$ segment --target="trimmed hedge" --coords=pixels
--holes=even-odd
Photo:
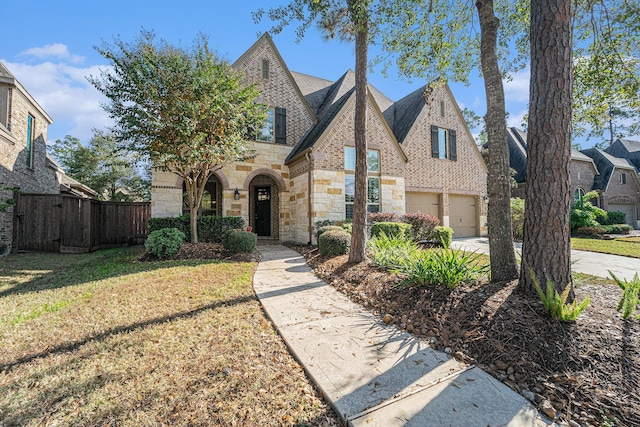
[[[626,224],[614,224],[612,225],[605,225],[601,226],[606,230],[607,233],[614,234],[629,234],[632,229],[633,229],[630,225]]]
[[[370,233],[372,238],[377,237],[383,234],[390,237],[403,237],[408,239],[412,239],[413,237],[411,224],[404,223],[400,222],[376,222],[372,224]]]
[[[224,247],[231,252],[235,253],[246,252],[250,252],[255,249],[257,242],[257,234],[239,229],[231,229],[233,230],[228,230],[224,233],[223,242]]]
[[[607,230],[602,226],[584,226],[586,227],[581,227],[576,230],[575,233],[576,235],[583,236],[599,237],[602,235],[607,233]]]
[[[148,253],[152,253],[159,258],[169,257],[178,253],[181,247],[185,237],[184,233],[176,228],[163,228],[165,229],[156,230],[150,233],[145,243],[145,248]]]
[[[626,222],[626,213],[618,211],[609,211],[611,212],[607,212],[606,220],[605,222],[601,222],[602,225],[614,225],[625,224]]]
[[[345,254],[349,252],[351,238],[350,234],[343,230],[330,230],[321,234],[321,235],[318,239],[318,247],[320,255],[327,256],[336,256]]]
[[[241,217],[230,216],[224,217],[212,215],[210,216],[198,216],[197,221],[199,242],[222,242],[224,234],[227,230],[234,229],[245,229],[245,220]],[[181,231],[185,234],[185,241],[191,241],[190,228],[190,217],[188,214],[177,217],[157,218],[150,218],[148,223],[149,233],[165,228],[175,228]]]
[[[452,237],[454,232],[452,228],[443,226],[435,227],[435,231],[436,237],[439,243],[441,243],[444,248],[449,248],[452,242]]]
[[[331,231],[346,231],[343,227],[335,225],[327,225],[319,228],[316,232],[316,239],[319,240],[320,236],[326,232]]]

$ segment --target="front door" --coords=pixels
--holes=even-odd
[[[271,187],[267,186],[268,187],[255,187],[255,231],[258,236],[271,236]]]

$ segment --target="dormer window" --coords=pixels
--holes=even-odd
[[[262,62],[262,77],[263,79],[268,80],[269,78],[269,62],[267,59],[263,59]]]

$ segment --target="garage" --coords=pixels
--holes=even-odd
[[[454,231],[454,237],[473,237],[478,235],[476,208],[476,199],[474,196],[460,195],[449,195],[449,218],[450,226]]]
[[[436,193],[412,192],[406,192],[406,213],[415,213],[419,212],[431,215],[441,219],[439,215],[439,195]]]
[[[628,224],[635,228],[635,205],[631,204],[609,204],[607,210],[611,212],[612,211],[617,211],[622,212],[626,214],[626,224]]]

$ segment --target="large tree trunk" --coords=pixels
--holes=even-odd
[[[520,288],[527,292],[534,292],[532,274],[544,285],[549,279],[559,293],[571,285],[570,238],[570,212],[571,196],[569,188],[569,166],[571,142],[572,86],[572,41],[571,0],[531,0],[531,65],[530,98],[527,144],[527,172],[523,252],[523,262],[520,278]],[[574,300],[572,287],[568,301]]]
[[[348,263],[358,263],[364,261],[366,257],[366,237],[367,195],[367,151],[366,128],[367,90],[367,67],[368,33],[366,11],[360,9],[366,6],[356,4],[361,2],[353,0],[348,2],[351,15],[356,28],[356,56],[355,79],[356,100],[355,115],[355,153],[356,157],[354,207],[351,245]]]
[[[478,11],[481,31],[481,62],[487,101],[487,111],[485,118],[489,146],[488,185],[489,204],[488,209],[488,230],[490,246],[491,279],[496,282],[512,280],[518,278],[518,272],[512,235],[510,202],[511,194],[509,155],[506,132],[506,115],[503,85],[496,52],[497,36],[499,21],[494,12],[493,0],[477,0],[476,5]]]

